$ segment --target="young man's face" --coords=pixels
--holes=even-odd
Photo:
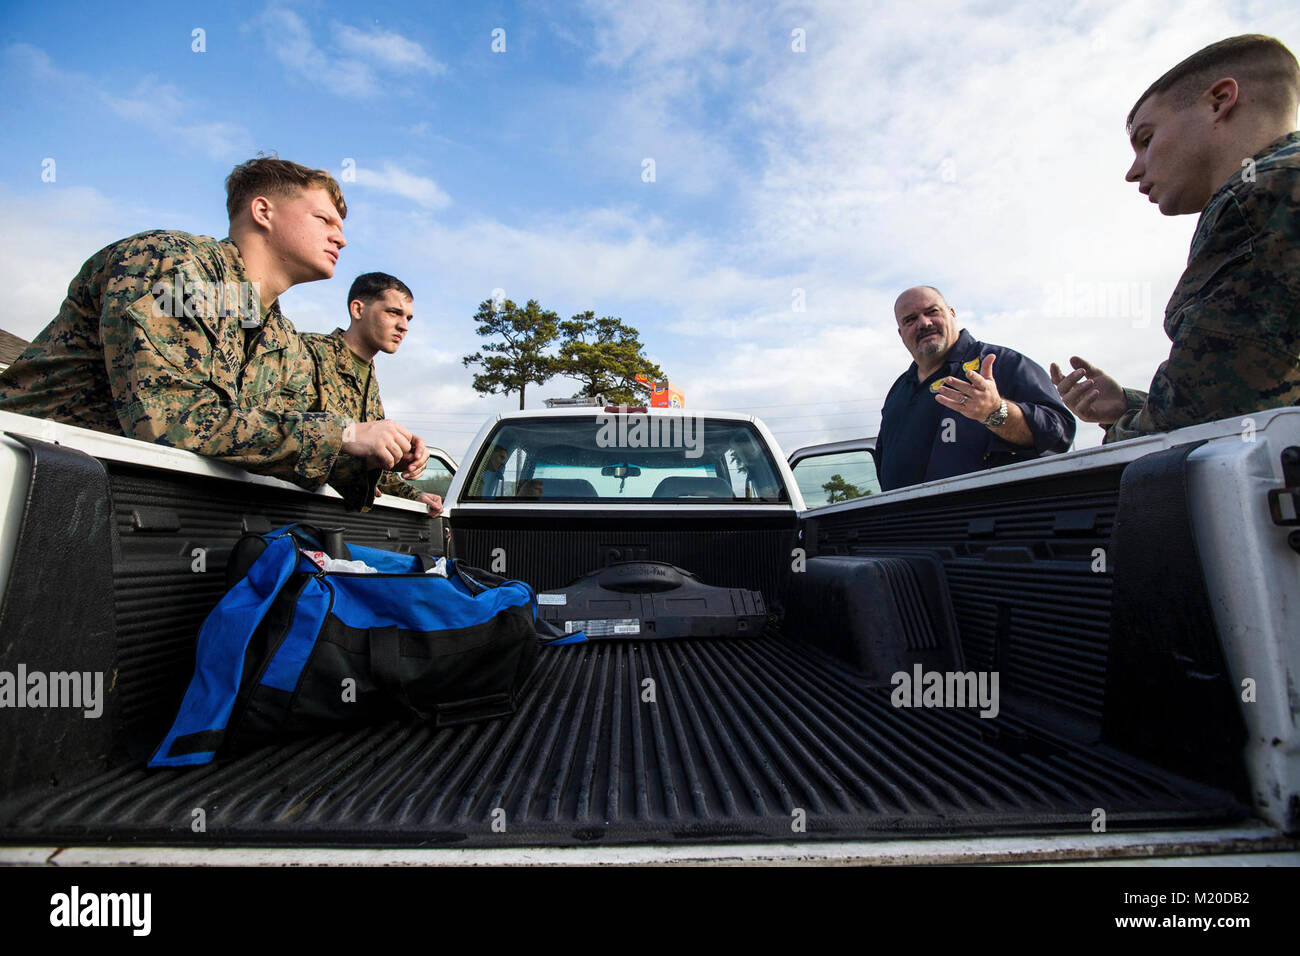
[[[355,299],[349,304],[353,327],[359,332],[362,344],[371,349],[391,354],[396,352],[409,328],[409,323],[413,317],[413,299],[395,289],[388,289],[370,303]]]
[[[268,245],[287,277],[294,284],[332,277],[342,248],[346,245],[342,230],[342,219],[324,187],[301,190],[295,197],[273,197],[269,228]]]
[[[922,287],[908,290],[900,296],[895,305],[895,312],[900,339],[919,366],[928,364],[946,355],[959,336],[954,312],[937,292],[932,289]]]
[[[1174,110],[1167,105],[1165,94],[1155,94],[1146,99],[1135,113],[1131,140],[1136,157],[1126,175],[1126,181],[1139,183],[1139,190],[1167,216],[1201,213],[1219,184],[1214,182],[1210,149],[1214,115],[1204,98],[1182,110]]]

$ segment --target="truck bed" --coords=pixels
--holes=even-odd
[[[1246,818],[1250,809],[1227,792],[1195,783],[1098,744],[1036,729],[1006,696],[996,723],[968,711],[893,708],[887,687],[873,687],[824,653],[771,632],[754,639],[575,645],[546,649],[519,711],[510,719],[439,730],[400,723],[269,747],[204,768],[155,771],[125,765],[68,788],[33,787],[0,802],[0,832],[6,842],[286,845],[490,847],[861,839],[916,835],[1090,831],[1095,807],[1105,810],[1107,830],[1220,824]],[[190,829],[197,807],[206,813],[206,833]],[[654,703],[642,700],[646,678],[654,680]]]
[[[1285,762],[1291,740],[1257,707],[1247,728],[1235,696],[1241,673],[1259,679],[1262,700],[1281,701],[1286,672],[1221,640],[1191,527],[1185,463],[1194,445],[1089,451],[1087,468],[1072,460],[1007,467],[1003,475],[774,516],[585,514],[577,507],[547,513],[453,514],[454,554],[483,567],[498,546],[510,552],[510,573],[544,591],[606,561],[629,557],[680,564],[714,586],[762,588],[770,607],[788,604],[760,635],[743,638],[592,643],[546,648],[513,717],[445,729],[405,722],[296,740],[187,770],[145,770],[144,761],[169,727],[192,671],[198,627],[223,592],[225,560],[238,537],[296,521],[345,526],[348,541],[397,551],[434,550],[445,540],[440,523],[404,503],[348,515],[338,499],[247,476],[182,453],[54,425],[37,440],[0,413],[9,460],[31,466],[11,479],[11,561],[0,619],[0,668],[103,673],[103,717],[91,720],[68,708],[10,709],[0,741],[0,843],[13,848],[55,846],[296,849],[388,848],[671,847],[839,846],[964,837],[1097,840],[1131,833],[1135,848],[1151,843],[1142,833],[1236,833],[1264,812],[1281,833],[1294,833],[1295,808]],[[804,611],[791,604],[792,557],[803,548],[812,561],[898,561],[925,554],[950,596],[932,605],[914,585],[889,584],[897,603],[952,619],[963,670],[1001,673],[998,717],[982,719],[977,708],[894,708],[888,681],[855,668],[815,592],[803,591]],[[1232,473],[1233,488],[1273,488],[1276,452],[1233,439],[1218,458],[1250,464],[1249,480]],[[1289,570],[1273,534],[1248,549]],[[1214,602],[1235,593],[1218,581]],[[1276,634],[1256,638],[1265,656]]]

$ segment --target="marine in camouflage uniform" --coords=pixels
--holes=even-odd
[[[1300,404],[1300,130],[1267,146],[1216,192],[1199,217],[1185,270],[1166,309],[1164,327],[1172,342],[1169,359],[1158,368],[1149,392],[1124,388],[1128,409],[1106,431],[1106,443],[1293,404]]]
[[[264,310],[247,278],[240,253],[234,241],[162,230],[142,233],[111,244],[91,257],[73,280],[57,316],[0,377],[0,409],[185,449],[314,490],[340,465],[333,482],[353,508],[369,505],[363,469],[349,456],[341,456],[343,416],[309,408],[314,385],[311,357],[276,301]]]
[[[351,350],[344,338],[343,330],[337,328],[330,334],[304,333],[300,336],[314,359],[316,400],[311,408],[331,411],[349,419],[361,422],[385,419],[373,362],[367,362]],[[383,493],[414,501],[419,499],[422,491],[391,471],[385,471],[379,479],[377,488]],[[365,373],[360,371],[364,363]]]

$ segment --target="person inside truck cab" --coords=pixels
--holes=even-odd
[[[915,361],[894,383],[885,400],[876,448],[881,487],[888,490],[1067,450],[1074,438],[1076,424],[1042,367],[1012,349],[979,342],[957,324],[954,311],[937,289],[927,285],[905,290],[894,303],[898,334]]]
[[[1187,264],[1166,308],[1164,327],[1172,342],[1168,359],[1159,366],[1147,392],[1126,388],[1082,357],[1072,357],[1068,375],[1053,362],[1052,375],[1061,396],[1080,419],[1099,424],[1111,442],[1300,403],[1300,149],[1297,110],[1300,105],[1300,66],[1292,53],[1272,36],[1246,35],[1217,42],[1188,57],[1159,78],[1139,98],[1128,114],[1127,127],[1135,157],[1125,177],[1166,216],[1199,214]]]
[[[392,420],[350,423],[338,413],[306,409],[313,394],[311,359],[292,324],[280,311],[279,295],[296,284],[330,278],[345,242],[341,226],[348,208],[332,175],[274,157],[259,157],[235,168],[226,181],[229,237],[221,240],[174,231],[152,230],[112,243],[89,258],[72,282],[57,316],[0,377],[0,409],[188,450],[313,489],[330,480],[353,508],[365,508],[372,500],[367,468],[389,468],[417,478],[428,455],[422,441]]]
[[[413,295],[405,283],[390,274],[375,272],[357,276],[346,295],[350,321],[347,331],[337,328],[331,334],[303,333],[302,337],[314,361],[317,400],[312,409],[336,412],[351,422],[367,422],[385,419],[373,358],[380,352],[394,354],[405,337],[413,316]],[[433,515],[441,514],[443,501],[439,495],[422,491],[391,471],[385,471],[378,480],[377,493],[423,503]]]
[[[500,445],[495,445],[491,450],[479,474],[475,476],[471,484],[469,493],[470,497],[497,497],[503,493],[504,466],[509,456],[508,450]]]

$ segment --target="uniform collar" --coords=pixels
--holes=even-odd
[[[356,371],[356,363],[362,361],[361,357],[351,350],[344,337],[344,331],[340,328],[335,328],[328,338],[334,349],[339,372],[354,380],[359,381]],[[373,370],[373,359],[367,364],[369,372]]]
[[[1213,195],[1200,214],[1192,241],[1192,249],[1195,250],[1204,242],[1218,217],[1219,212],[1236,190],[1247,182],[1245,176],[1249,164],[1243,160],[1242,168],[1236,171]],[[1276,153],[1300,144],[1300,130],[1293,131],[1270,143],[1251,157],[1256,166]]]
[[[969,334],[967,330],[961,329],[958,338],[949,351],[945,359],[946,363],[951,367],[958,366],[973,357],[978,357],[982,345]]]
[[[278,299],[270,305],[262,322],[262,334],[258,341],[257,348],[261,350],[275,350],[287,348],[295,331],[282,313]],[[229,237],[224,237],[219,244],[232,274],[233,280],[240,284],[241,291],[249,282],[242,256],[236,243]],[[255,304],[260,318],[262,305],[259,294],[255,289],[251,291],[256,300]]]

